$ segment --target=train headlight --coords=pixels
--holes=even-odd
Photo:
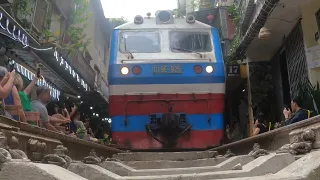
[[[126,75],[129,73],[129,69],[126,67],[122,67],[121,70],[121,74]]]
[[[211,73],[212,73],[214,69],[213,70],[213,66],[210,65],[206,67],[206,72],[210,74]]]

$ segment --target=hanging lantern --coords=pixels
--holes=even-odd
[[[271,35],[271,31],[267,28],[263,27],[260,29],[259,36],[258,34],[259,39],[266,39],[270,37]]]
[[[207,17],[208,21],[211,23],[214,17],[210,12],[209,15]]]

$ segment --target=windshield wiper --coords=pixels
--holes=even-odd
[[[125,52],[131,55],[127,58],[130,59],[128,58],[134,59],[134,58],[133,54],[129,51],[127,49],[126,39],[124,39],[124,44]]]
[[[180,48],[174,47],[172,47],[172,49],[184,52],[189,52],[198,54],[200,57],[201,58],[203,58],[203,55],[201,53],[187,49]]]

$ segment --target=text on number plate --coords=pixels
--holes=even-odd
[[[155,65],[157,66],[153,66],[152,69],[153,74],[180,74],[182,73],[182,69],[180,65]]]

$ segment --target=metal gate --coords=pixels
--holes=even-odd
[[[306,55],[302,29],[301,22],[299,22],[293,29],[287,38],[285,44],[287,63],[288,71],[288,75],[290,87],[290,91],[291,97],[295,97],[297,94],[299,89],[299,85],[307,85],[309,82],[308,76],[308,72],[306,60]]]

